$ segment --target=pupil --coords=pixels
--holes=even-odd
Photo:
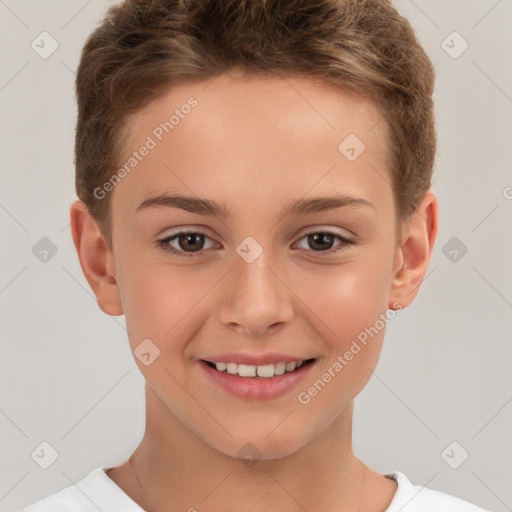
[[[327,233],[317,233],[313,234],[308,237],[308,242],[313,249],[315,249],[315,245],[318,245],[319,241],[320,243],[320,249],[326,249],[325,245],[323,245],[321,244],[327,240],[329,247],[326,248],[329,249],[332,247],[332,243],[334,238],[334,236]]]

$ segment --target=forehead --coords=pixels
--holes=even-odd
[[[204,80],[196,80],[176,85],[128,119],[127,129],[125,165],[133,154],[144,146],[151,148],[125,168],[130,171],[115,188],[113,202],[131,212],[151,193],[179,192],[222,200],[229,197],[236,197],[241,190],[250,190],[252,198],[275,194],[276,200],[289,193],[291,198],[304,195],[314,187],[318,191],[334,190],[359,195],[366,193],[378,194],[388,171],[387,128],[381,111],[370,99],[344,91],[319,79],[292,77],[248,76],[234,71]]]

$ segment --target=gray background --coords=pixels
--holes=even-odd
[[[495,511],[512,510],[511,374],[512,240],[511,234],[512,188],[512,118],[511,37],[512,2],[508,0],[399,1],[394,4],[412,23],[437,69],[437,85],[435,94],[439,143],[433,188],[440,200],[441,227],[429,270],[416,301],[389,324],[379,366],[355,404],[354,453],[379,472],[403,471],[412,482],[456,495]],[[76,110],[74,100],[74,75],[82,44],[112,2],[104,0],[75,1],[0,0],[0,130],[1,159],[0,212],[1,240],[0,293],[2,333],[0,419],[0,509],[10,512],[80,480],[96,467],[121,464],[135,448],[144,433],[144,382],[130,352],[123,317],[109,317],[100,311],[79,266],[69,227],[69,207],[74,198],[73,142]],[[43,440],[51,444],[60,456],[48,469],[42,469],[30,456]],[[30,45],[45,30],[59,43],[56,51],[44,60]],[[58,252],[43,262],[32,251],[43,236],[51,240]],[[456,30],[470,45],[457,59],[446,53],[460,52],[462,41],[449,35]],[[459,247],[456,262],[449,253],[452,236]],[[449,466],[459,464],[465,449],[470,456],[457,470]],[[454,440],[458,443],[447,457],[444,451]]]

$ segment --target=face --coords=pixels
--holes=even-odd
[[[202,82],[178,85],[129,119],[128,155],[138,152],[125,175],[112,192],[113,263],[133,352],[150,354],[135,359],[155,400],[153,413],[179,424],[219,451],[234,457],[247,442],[255,445],[264,459],[286,456],[315,439],[340,417],[369,379],[377,363],[387,321],[386,312],[393,302],[391,282],[399,264],[394,203],[388,161],[387,135],[380,111],[371,101],[354,97],[316,80],[301,78],[246,77],[232,73]]]

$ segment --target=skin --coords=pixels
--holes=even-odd
[[[108,476],[146,510],[255,511],[279,509],[285,511],[310,510],[384,512],[396,492],[396,483],[364,465],[352,451],[353,400],[365,386],[377,364],[385,332],[384,328],[305,406],[297,401],[298,392],[306,390],[346,352],[359,334],[374,324],[388,308],[405,308],[414,300],[428,266],[438,227],[438,200],[430,190],[397,239],[397,221],[387,151],[387,126],[375,104],[308,77],[250,77],[231,71],[212,79],[175,86],[129,119],[127,153],[139,148],[156,127],[193,95],[199,103],[112,191],[113,251],[109,250],[97,223],[80,200],[71,205],[72,235],[83,271],[104,313],[125,316],[131,350],[148,338],[160,349],[160,356],[147,366],[134,358],[146,381],[146,431],[132,458],[144,494],[128,461],[108,472]],[[197,361],[209,355],[236,352],[272,352],[297,355],[297,359],[317,358],[307,378],[297,388],[277,398],[264,401],[235,398],[210,383]],[[227,219],[163,207],[135,211],[143,200],[165,193],[190,195],[225,203],[233,216]],[[364,198],[374,206],[348,206],[306,215],[281,216],[282,207],[297,200],[336,194]],[[205,231],[204,254],[185,258],[164,252],[155,243],[184,228]],[[344,243],[337,239],[313,247],[306,236],[327,229],[358,242],[328,255]],[[337,148],[351,132],[364,142],[366,150],[352,163]],[[235,249],[249,235],[264,249],[259,258],[248,264]],[[260,455],[251,467],[237,459],[237,453],[248,442],[256,446]],[[185,253],[190,246],[175,239],[171,246]]]

